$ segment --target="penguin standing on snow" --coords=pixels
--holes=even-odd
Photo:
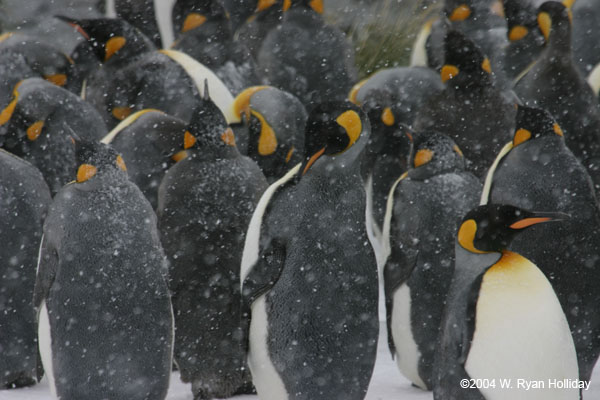
[[[600,211],[591,180],[586,170],[567,147],[561,128],[546,111],[520,106],[517,113],[516,128],[513,140],[507,147],[508,152],[499,155],[496,168],[489,172],[482,201],[533,209],[543,209],[570,214],[570,218],[555,226],[542,224],[522,233],[522,240],[514,244],[512,249],[535,263],[549,278],[567,317],[577,352],[581,380],[588,381],[600,353],[600,317],[597,312],[597,306],[600,302],[600,291],[597,284],[600,279],[600,261],[597,256],[600,252]],[[544,243],[544,246],[531,246],[530,243]]]
[[[469,162],[467,168],[479,177],[483,177],[503,144],[510,140],[515,114],[514,99],[509,98],[495,86],[492,79],[490,62],[472,41],[459,32],[452,30],[447,35],[445,42],[445,64],[441,71],[441,80],[446,83],[445,89],[439,94],[431,97],[419,111],[414,124],[414,130],[419,131],[434,130],[445,133],[453,139],[461,149]]]
[[[577,68],[572,58],[571,41],[572,30],[569,11],[561,2],[547,1],[538,8],[538,23],[546,41],[546,46],[535,64],[515,86],[515,92],[527,105],[546,109],[554,116],[563,130],[567,146],[588,170],[597,190],[600,186],[600,111],[597,98]]]
[[[160,185],[158,214],[161,237],[169,262],[169,280],[175,316],[175,359],[184,382],[191,382],[194,399],[226,398],[238,393],[248,393],[253,389],[246,365],[242,340],[239,277],[245,232],[256,205],[267,185],[265,178],[256,164],[248,158],[240,155],[235,146],[235,138],[222,113],[205,93],[188,128],[180,140],[189,155],[168,170]]]
[[[529,382],[567,379],[578,380],[577,359],[569,327],[564,313],[549,281],[536,265],[522,255],[509,249],[527,229],[541,223],[565,219],[565,214],[532,212],[506,205],[486,205],[474,209],[465,216],[458,231],[455,249],[455,271],[448,295],[445,314],[441,325],[440,346],[437,350],[435,400],[495,400],[512,398],[576,400],[580,398],[578,388],[563,389],[544,387],[528,393],[516,383],[519,378]],[[462,388],[461,379],[489,379],[497,384],[479,388]],[[512,387],[499,387],[502,379],[511,380]],[[540,243],[529,243],[534,246]]]
[[[0,282],[0,324],[2,331],[0,338],[0,346],[2,353],[0,360],[0,389],[7,389],[32,385],[36,383],[41,374],[37,370],[38,358],[34,308],[32,302],[39,243],[42,235],[42,226],[51,198],[50,192],[41,174],[35,167],[10,153],[0,150],[0,241],[2,245],[0,249],[0,274],[2,278]]]
[[[45,80],[38,78],[30,78],[19,83],[13,90],[12,99],[8,106],[0,112],[0,143],[3,148],[30,162],[41,171],[53,195],[71,179],[76,166],[75,153],[69,137],[71,130],[77,132],[82,138],[93,141],[99,141],[106,133],[106,128],[100,116],[91,105],[72,93]]]
[[[304,106],[296,96],[282,90],[267,86],[254,86],[246,89],[236,97],[233,107],[236,114],[245,117],[245,122],[248,128],[244,146],[247,155],[257,163],[269,181],[273,182],[281,177],[293,166],[302,161],[304,154],[304,132],[308,116]]]
[[[158,206],[158,188],[167,170],[185,156],[185,152],[181,152],[182,139],[187,125],[184,121],[156,110],[143,110],[133,114],[121,123],[106,136],[102,139],[103,143],[112,145],[113,148],[121,154],[128,168],[128,174],[131,180],[137,184],[151,204],[154,210]]]
[[[478,203],[482,185],[474,175],[465,171],[465,161],[461,151],[451,139],[439,133],[421,133],[414,136],[414,154],[411,158],[414,167],[401,177],[391,189],[386,214],[383,235],[388,256],[384,271],[384,284],[390,349],[402,373],[414,384],[425,390],[434,389],[433,374],[434,359],[442,314],[454,268],[454,249],[453,240],[461,218]]]
[[[360,159],[369,136],[369,122],[364,112],[350,103],[333,102],[320,105],[309,114],[306,133],[306,152],[309,157],[268,188],[258,205],[248,229],[242,262],[241,276],[244,304],[250,314],[248,361],[259,397],[266,400],[282,399],[313,400],[341,398],[349,400],[364,399],[374,366],[379,325],[377,311],[378,295],[377,268],[374,254],[368,242],[364,221],[365,195],[360,174]]]
[[[98,400],[110,398],[117,399],[161,400],[166,397],[172,367],[173,315],[165,277],[165,261],[156,226],[156,217],[150,205],[136,185],[128,180],[124,160],[108,145],[76,140],[77,168],[76,181],[66,186],[55,196],[44,225],[34,297],[38,313],[38,327],[40,352],[53,396],[57,398]]]

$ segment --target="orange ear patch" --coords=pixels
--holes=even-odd
[[[187,32],[196,28],[200,26],[205,23],[207,19],[204,15],[197,13],[192,13],[188,14],[185,20],[182,28],[182,32]]]
[[[477,229],[477,224],[475,220],[469,219],[462,224],[459,230],[458,235],[458,241],[461,246],[467,250],[474,253],[481,254],[487,253],[486,252],[479,250],[474,247],[474,241]]]
[[[490,60],[486,57],[482,63],[481,68],[490,75],[492,72]]]
[[[126,43],[126,39],[124,37],[120,36],[116,36],[111,38],[106,42],[105,51],[105,62],[109,60],[113,55],[123,47],[124,47]]]
[[[272,154],[276,151],[278,143],[277,138],[274,131],[261,114],[257,112],[253,111],[251,113],[260,121],[261,125],[261,129],[259,137],[258,147],[258,151],[259,155],[263,156],[267,156]]]
[[[560,136],[564,136],[564,134],[559,124],[558,123],[554,123],[553,125],[553,129],[556,134]]]
[[[420,149],[416,154],[414,160],[414,164],[415,168],[417,168],[421,166],[430,162],[433,157],[434,153],[434,152],[428,149]]]
[[[456,66],[450,65],[444,65],[441,70],[441,74],[440,72],[442,82],[444,83],[451,79],[455,77],[459,74],[459,70]]]
[[[112,111],[112,115],[117,119],[122,121],[132,114],[133,110],[133,108],[129,107],[114,107]]]
[[[284,12],[288,10],[291,6],[292,2],[291,0],[284,0],[283,6],[283,10]]]
[[[309,4],[312,9],[316,12],[320,14],[323,14],[324,10],[324,5],[323,0],[311,0]]]
[[[529,31],[526,27],[521,25],[517,25],[512,28],[511,29],[509,33],[509,40],[512,42],[518,41],[522,39],[527,35]]]
[[[323,148],[320,150],[312,156],[311,157],[307,163],[303,171],[303,175],[307,173],[307,172],[310,168],[318,159],[318,158],[322,156],[325,151],[325,148]]]
[[[522,143],[528,140],[532,137],[532,135],[530,131],[526,129],[520,129],[516,131],[516,132],[513,139],[513,146],[517,146]]]
[[[95,176],[97,172],[97,168],[95,166],[88,164],[83,164],[79,166],[77,173],[77,182],[80,183],[84,182],[90,179],[94,176]]]
[[[17,90],[22,81],[21,80],[15,87],[13,91],[13,100],[9,103],[7,107],[3,109],[0,113],[0,125],[3,125],[7,123],[11,118],[16,108],[17,103],[18,101],[19,93]]]
[[[274,5],[276,2],[276,0],[259,0],[257,6],[257,11],[262,11],[267,9]]]
[[[44,125],[44,121],[38,121],[36,122],[30,126],[28,128],[26,132],[27,136],[30,141],[35,141],[40,135],[42,131]]]
[[[465,4],[461,4],[453,10],[452,14],[449,17],[450,21],[461,21],[465,20],[470,17],[471,13],[471,9]]]
[[[383,112],[381,118],[383,123],[387,126],[393,126],[395,122],[395,118],[393,113],[390,107],[386,107]]]

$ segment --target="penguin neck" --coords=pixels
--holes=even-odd
[[[106,171],[99,171],[97,175],[88,180],[84,182],[78,183],[76,185],[77,188],[84,191],[90,191],[101,190],[106,188],[123,186],[129,181],[127,173],[123,171],[111,168]]]
[[[553,25],[549,40],[546,46],[547,48],[547,52],[551,57],[564,58],[570,59],[572,54],[571,45],[571,32],[572,30],[569,21],[562,21],[555,25]]]
[[[234,146],[230,146],[223,143],[210,142],[204,143],[198,142],[196,147],[194,149],[188,150],[191,158],[194,159],[204,161],[210,160],[227,159],[234,158],[240,156],[238,149]]]

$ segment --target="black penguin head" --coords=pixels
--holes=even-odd
[[[549,1],[542,4],[538,9],[537,18],[539,28],[548,44],[550,44],[554,47],[559,47],[565,51],[570,51],[571,39],[571,22],[572,18],[570,9],[562,3],[554,1]]]
[[[110,146],[106,144],[84,140],[72,133],[73,141],[75,145],[75,151],[77,167],[76,183],[83,183],[96,178],[105,178],[122,180],[127,178],[126,166],[122,157]]]
[[[443,82],[452,81],[448,83],[457,86],[461,86],[474,84],[478,86],[486,84],[491,84],[491,67],[490,60],[484,56],[478,47],[462,33],[456,30],[450,30],[447,34],[445,40],[445,64],[441,70],[441,78]]]
[[[184,134],[183,146],[184,150],[195,148],[201,151],[214,147],[223,147],[228,146],[235,147],[235,137],[233,131],[228,125],[224,115],[215,103],[211,99],[209,94],[208,83],[204,82],[205,92],[203,97],[199,98],[187,130]]]
[[[517,146],[529,140],[544,136],[557,137],[555,136],[563,137],[563,131],[559,125],[548,112],[542,109],[518,106],[518,109],[516,119],[516,128],[513,140],[513,146]]]
[[[229,14],[221,2],[214,0],[177,0],[173,7],[173,12],[172,16],[174,29],[178,32],[185,33],[201,27],[207,22],[213,22],[217,21],[229,24]]]
[[[410,165],[414,169],[409,172],[409,176],[414,179],[424,180],[439,174],[456,171],[462,171],[465,167],[465,160],[462,152],[455,142],[449,136],[436,132],[424,132],[416,134],[412,133],[413,143],[413,152],[410,161]]]
[[[123,20],[119,19],[100,18],[96,19],[85,19],[79,20],[63,16],[57,16],[57,18],[64,21],[75,28],[89,43],[98,59],[103,63],[110,63],[110,65],[120,65],[128,63],[134,58],[156,49],[152,41],[139,30]]]
[[[309,115],[305,132],[305,152],[307,156],[301,174],[306,174],[322,155],[330,156],[342,168],[349,166],[360,156],[369,138],[370,132],[370,124],[367,116],[362,109],[351,103],[347,102],[328,102],[317,105]]]
[[[299,162],[303,154],[304,138],[304,132],[308,116],[302,102],[293,95],[285,91],[269,86],[255,86],[247,89],[240,93],[236,98],[233,106],[236,114],[244,118],[248,126],[248,155],[256,161],[266,174],[268,170],[279,170],[291,162]]]
[[[501,252],[507,249],[514,238],[522,231],[537,224],[553,221],[560,221],[566,219],[568,215],[561,213],[530,212],[513,206],[507,205],[488,204],[473,209],[465,216],[458,231],[457,241],[464,249],[473,253]]]
[[[520,0],[503,0],[506,21],[508,29],[507,34],[508,40],[514,43],[522,40],[530,34],[538,35],[538,26],[536,10],[531,3]]]

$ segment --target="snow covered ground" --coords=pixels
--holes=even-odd
[[[380,337],[377,362],[366,400],[429,400],[433,398],[431,392],[424,392],[411,386],[409,382],[400,374],[395,364],[392,360],[388,349],[385,325],[381,325]],[[52,399],[47,381],[45,377],[40,384],[30,388],[5,391],[0,391],[0,400],[48,400]],[[181,383],[178,373],[173,373],[171,384],[167,400],[193,400],[189,385]],[[582,394],[585,400],[600,399],[600,368],[596,368],[590,389]],[[237,396],[234,400],[256,400],[258,396]]]

